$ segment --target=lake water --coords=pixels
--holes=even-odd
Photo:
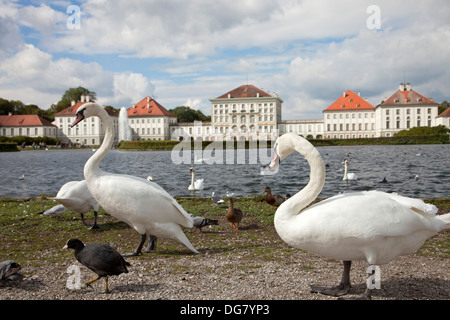
[[[273,193],[286,194],[294,194],[306,185],[309,179],[309,167],[305,159],[300,155],[295,153],[284,160],[277,175],[271,176],[260,175],[261,163],[266,164],[272,150],[262,149],[260,150],[225,150],[222,159],[223,164],[188,163],[174,164],[171,151],[127,151],[111,150],[101,163],[101,168],[106,171],[143,177],[152,176],[153,180],[174,196],[210,196],[213,190],[220,195],[225,196],[226,191],[233,192],[237,197],[259,194],[269,185]],[[449,191],[450,183],[450,145],[409,145],[407,146],[359,146],[317,147],[327,166],[325,187],[319,197],[327,197],[343,192],[362,190],[378,190],[398,193],[405,196],[424,198],[450,197]],[[55,195],[63,184],[72,180],[82,180],[84,164],[93,153],[92,149],[76,150],[25,151],[9,153],[0,153],[1,176],[0,181],[0,197],[23,197],[44,195]],[[204,190],[194,192],[187,190],[191,180],[190,168],[194,165],[196,172],[196,179],[204,179]],[[342,181],[344,167],[343,162],[346,158],[349,163],[349,172],[354,172],[359,176],[357,181]],[[254,159],[255,152],[261,152],[261,156]],[[216,160],[220,158],[220,154],[215,154]],[[243,164],[229,164],[239,161]],[[380,183],[386,177],[387,183]]]

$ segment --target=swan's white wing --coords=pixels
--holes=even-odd
[[[189,228],[193,227],[193,222],[191,216],[161,187],[157,184],[151,181],[137,177],[126,175],[104,174],[97,179],[93,185],[89,185],[90,191],[99,204],[108,212],[117,218],[133,225],[145,225],[149,223],[176,223]]]
[[[48,198],[58,202],[68,209],[79,213],[83,213],[88,211],[93,208],[90,204],[83,200],[76,198],[65,198],[51,197],[53,198]]]
[[[438,212],[438,208],[434,205],[425,203],[424,201],[420,199],[412,198],[401,196],[396,193],[390,193],[388,194],[390,198],[419,213],[429,214],[430,215],[434,216]]]
[[[69,193],[74,186],[78,184],[79,184],[80,181],[70,181],[66,183],[61,187],[56,196],[61,198],[65,197],[67,193]]]
[[[91,194],[88,188],[85,179],[81,181],[71,181],[67,183],[61,188],[56,197],[50,199],[55,200],[64,205],[68,209],[76,212],[83,213],[93,209],[98,212],[99,206]]]
[[[404,236],[418,231],[435,230],[436,228],[429,219],[429,214],[419,210],[411,209],[411,203],[407,201],[408,198],[402,197],[376,191],[371,191],[367,192],[359,192],[337,195],[314,205],[302,212],[300,216],[307,212],[310,219],[316,219],[315,223],[311,220],[311,225],[320,226],[321,223],[326,226],[327,232],[339,234],[344,238],[354,237],[365,238],[384,236]],[[421,202],[417,201],[411,201],[417,206]]]

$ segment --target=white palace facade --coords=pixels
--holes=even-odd
[[[206,141],[235,139],[239,140],[270,139],[275,134],[281,135],[290,132],[307,138],[320,139],[344,139],[390,137],[402,130],[406,130],[413,127],[445,125],[450,128],[449,111],[444,112],[438,116],[438,103],[412,90],[411,85],[402,83],[394,94],[375,107],[357,93],[350,90],[345,91],[330,106],[323,110],[323,119],[313,120],[282,120],[282,99],[276,94],[270,94],[252,85],[243,85],[224,94],[214,99],[210,99],[211,105],[211,122],[180,123],[171,127],[172,139],[177,139],[184,132],[185,136]]]
[[[329,106],[323,110],[323,119],[311,120],[282,120],[282,99],[275,93],[271,94],[252,85],[243,85],[210,100],[211,106],[211,122],[196,121],[189,123],[178,123],[176,117],[150,96],[146,97],[127,109],[128,125],[132,133],[132,140],[173,140],[188,139],[209,141],[224,140],[270,140],[279,135],[290,132],[307,138],[324,139],[344,139],[389,137],[400,131],[415,127],[444,125],[450,128],[450,108],[438,115],[438,103],[412,90],[411,85],[402,83],[394,94],[375,107],[357,93],[350,90],[345,91]],[[89,97],[81,97],[81,101],[73,102],[71,106],[55,115],[55,120],[52,124],[45,122],[27,123],[23,121],[13,121],[11,116],[0,116],[0,134],[6,136],[25,135],[29,132],[31,137],[40,131],[63,141],[89,145],[100,145],[103,139],[104,131],[100,120],[94,116],[80,126],[70,127],[75,118],[75,113],[79,106],[89,101]],[[119,114],[110,109],[106,109],[113,119],[117,143],[118,139]],[[25,129],[21,130],[19,126],[28,126]]]

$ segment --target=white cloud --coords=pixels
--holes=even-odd
[[[119,104],[121,108],[123,106],[128,107],[130,104],[130,100],[132,103],[136,103],[143,99],[146,96],[152,96],[154,91],[154,86],[146,77],[141,74],[135,73],[123,73],[114,75],[113,84],[113,98],[106,98],[104,99],[110,103]]]
[[[139,73],[113,73],[103,69],[97,62],[87,63],[67,58],[55,59],[51,55],[40,50],[32,45],[28,44],[13,56],[0,62],[0,96],[4,98],[20,100],[26,103],[38,104],[41,108],[46,109],[58,101],[68,88],[81,86],[96,92],[99,104],[116,104],[130,106],[146,95],[151,95],[154,89],[149,79]]]
[[[29,6],[23,7],[18,10],[17,17],[19,23],[26,26],[34,29],[44,34],[47,34],[59,32],[65,28],[67,19],[67,15],[61,12],[55,10],[45,4],[41,4],[40,6]]]
[[[377,0],[376,5],[380,7],[381,30],[369,30],[365,24],[369,16],[366,10],[373,1],[248,0],[237,3],[226,0],[158,1],[118,1],[88,0],[81,3],[81,30],[64,29],[67,2],[55,1],[33,6],[19,2],[4,2],[0,0],[0,31],[5,31],[0,40],[0,97],[8,95],[21,100],[20,92],[26,93],[26,98],[46,108],[69,87],[81,85],[97,92],[98,100],[118,107],[135,103],[145,96],[154,94],[157,100],[168,108],[190,103],[206,114],[211,113],[209,100],[247,82],[279,94],[283,101],[283,119],[321,118],[323,110],[345,90],[359,91],[375,105],[394,92],[405,73],[405,80],[412,83],[413,89],[438,100],[448,99],[449,75],[445,67],[450,53],[450,7],[445,0],[435,0],[411,4],[400,1]],[[104,60],[96,54],[114,56],[114,65]],[[129,57],[140,57],[139,63],[131,63]],[[69,53],[71,58],[60,58]]]

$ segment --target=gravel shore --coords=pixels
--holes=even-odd
[[[111,277],[109,282],[110,294],[104,294],[104,279],[97,281],[90,288],[76,289],[69,289],[67,283],[71,274],[67,273],[67,268],[72,265],[78,266],[82,283],[94,278],[95,274],[77,262],[71,250],[64,262],[51,262],[52,252],[41,252],[43,264],[37,267],[32,264],[22,263],[22,273],[26,276],[22,281],[15,283],[9,282],[0,289],[0,300],[178,300],[326,300],[335,298],[309,292],[309,285],[314,284],[334,285],[339,282],[342,271],[342,263],[288,247],[277,237],[264,237],[265,233],[274,233],[273,227],[261,227],[250,231],[260,233],[261,237],[248,240],[248,247],[235,249],[234,245],[240,238],[227,236],[227,242],[223,249],[210,249],[209,242],[214,230],[199,234],[189,233],[201,254],[194,255],[181,246],[177,252],[168,252],[164,255],[149,253],[136,257],[126,258],[131,264],[129,273]],[[450,299],[450,285],[449,258],[435,253],[428,255],[425,249],[423,253],[400,257],[389,264],[380,266],[381,276],[381,289],[374,290],[372,300],[409,300]],[[355,261],[352,266],[351,278],[352,282],[352,294],[364,293],[367,278],[365,262]],[[443,241],[447,241],[450,234],[449,230],[445,230],[432,239],[434,248]],[[263,255],[254,253],[266,248],[277,251],[271,253],[267,259]]]

